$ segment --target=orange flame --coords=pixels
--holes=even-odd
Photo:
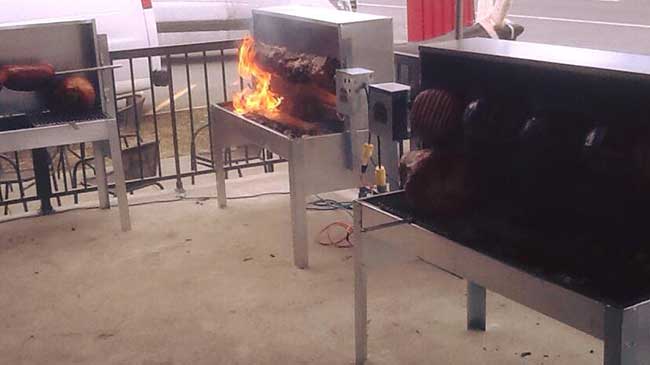
[[[249,36],[244,39],[239,51],[239,56],[238,71],[240,76],[244,78],[250,78],[253,86],[246,88],[240,92],[235,93],[233,97],[233,106],[236,113],[241,114],[252,112],[262,112],[267,113],[276,111],[278,107],[282,102],[282,98],[270,90],[271,74],[260,69],[255,63],[255,58],[254,39]]]

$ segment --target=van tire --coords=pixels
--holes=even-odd
[[[154,85],[158,87],[165,87],[169,85],[170,78],[169,73],[167,70],[153,70],[151,74],[152,80],[151,80]]]

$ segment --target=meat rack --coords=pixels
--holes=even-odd
[[[406,202],[403,190],[354,202],[355,334],[356,364],[364,364],[368,356],[367,295],[367,252],[374,249],[372,242],[377,241],[399,244],[404,250],[425,258],[437,266],[467,280],[467,328],[484,331],[486,327],[486,288],[604,341],[604,365],[627,365],[646,364],[650,355],[650,288],[622,274],[627,264],[610,257],[607,264],[584,271],[595,277],[592,273],[605,271],[616,275],[615,290],[600,281],[587,279],[589,286],[579,281],[561,279],[543,274],[547,267],[553,267],[553,262],[546,261],[546,267],[529,267],[522,263],[522,257],[504,257],[499,252],[511,242],[495,239],[482,246],[452,235],[436,223],[436,217],[418,218]],[[507,41],[470,39],[420,47],[424,88],[442,87],[460,90],[487,85],[499,90],[510,90],[515,93],[531,93],[537,102],[570,109],[585,108],[596,116],[613,115],[616,123],[623,123],[625,117],[647,123],[647,104],[643,103],[650,89],[650,58],[645,56]],[[575,236],[560,239],[563,235],[553,235],[559,244],[552,246],[558,256],[568,257],[570,267],[582,272],[583,260],[597,255],[586,253],[581,257],[566,249],[587,232],[578,232]],[[631,234],[615,229],[610,236],[619,237],[605,243],[612,251],[623,250]],[[462,217],[456,220],[458,226],[469,227],[479,221]],[[530,239],[545,240],[549,239],[523,235],[526,239],[513,243],[525,246]],[[605,94],[609,103],[593,103]],[[585,81],[598,87],[584,89]]]
[[[270,150],[288,161],[291,196],[292,233],[295,265],[303,269],[308,267],[308,241],[306,214],[306,197],[312,194],[347,189],[359,186],[360,176],[360,164],[353,156],[361,151],[361,145],[367,138],[368,121],[367,97],[357,90],[363,97],[355,107],[354,117],[346,121],[345,132],[297,138],[291,138],[246,117],[235,113],[225,104],[211,105],[211,126],[217,183],[219,206],[223,208],[226,204],[225,171],[223,167],[223,150],[227,147],[248,144],[255,144]],[[293,51],[309,53],[338,59],[343,67],[353,73],[360,70],[354,67],[364,67],[373,71],[374,82],[388,82],[394,79],[392,47],[393,43],[392,20],[386,17],[316,8],[294,6],[265,8],[253,10],[253,37],[270,45],[284,46]]]
[[[58,70],[97,68],[86,75],[95,85],[98,97],[96,108],[88,113],[63,115],[49,112],[41,95],[37,93],[14,92],[6,89],[0,91],[0,136],[0,153],[59,146],[87,142],[93,144],[100,207],[107,210],[110,206],[105,161],[107,155],[111,157],[115,175],[115,190],[118,200],[121,228],[127,232],[131,227],[118,128],[115,116],[114,94],[111,68],[106,66],[111,65],[106,35],[97,35],[94,20],[8,26],[0,28],[0,64],[15,64],[35,62],[49,62]],[[45,178],[45,183],[37,181],[37,191],[45,205],[49,207],[49,181]],[[38,170],[37,161],[35,157],[35,170]]]

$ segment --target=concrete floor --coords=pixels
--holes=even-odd
[[[351,364],[353,360],[353,284],[351,250],[310,244],[312,269],[303,271],[292,267],[287,195],[278,195],[230,202],[228,210],[218,210],[215,201],[188,201],[132,207],[134,230],[126,234],[118,231],[117,211],[82,210],[0,224],[0,364],[140,364],[144,365],[209,364]],[[497,295],[488,295],[488,333],[465,332],[465,283],[394,247],[378,246],[368,254],[373,261],[369,269],[370,364],[602,364],[602,342],[520,306]],[[229,180],[231,195],[288,190],[286,171]],[[315,234],[319,228],[334,220],[351,220],[344,212],[309,212],[310,233]],[[206,186],[194,188],[187,195],[215,195],[208,178]],[[174,196],[142,196],[132,200],[161,200]],[[339,200],[351,196],[334,194]]]

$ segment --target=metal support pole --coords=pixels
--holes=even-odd
[[[308,239],[306,209],[306,192],[305,179],[304,142],[303,138],[296,138],[291,143],[289,162],[290,198],[293,246],[294,262],[295,266],[301,269],[307,269],[309,264],[308,261]]]
[[[468,330],[486,331],[486,289],[468,280],[467,285],[467,326]]]
[[[95,161],[96,178],[97,182],[99,202],[99,207],[102,209],[109,209],[110,205],[108,188],[108,184],[106,172],[105,159],[105,153],[102,147],[102,142],[97,141],[93,143],[93,150]]]
[[[463,37],[464,26],[463,23],[463,0],[456,0],[455,13],[456,18],[455,19],[455,39],[459,40],[464,38]]]
[[[645,302],[639,305],[622,309],[609,306],[605,306],[604,320],[604,365],[629,365],[646,364],[650,356],[650,320],[650,307]]]
[[[115,191],[118,201],[118,206],[122,231],[131,231],[131,224],[127,194],[124,169],[122,159],[121,150],[121,146],[118,127],[115,120],[112,120],[108,125],[110,149],[112,162],[114,170],[115,182]]]
[[[176,192],[183,195],[185,192],[182,181],[181,176],[180,156],[179,152],[178,135],[176,112],[175,106],[174,89],[172,69],[171,56],[166,54],[166,63],[169,71],[169,83],[168,88],[170,105],[169,103],[172,128],[172,132],[174,152],[174,157],[176,176]]]
[[[356,365],[360,365],[364,364],[367,358],[367,278],[364,256],[362,208],[358,202],[354,202],[353,217],[354,223],[353,234],[354,254],[354,281],[355,285],[354,290],[354,297],[355,301],[354,305],[355,337],[355,359]]]
[[[211,115],[209,120],[211,133],[210,132],[213,160],[213,168],[215,172],[217,189],[217,194],[218,206],[224,209],[227,205],[226,186],[225,182],[226,178],[226,174],[224,156],[225,147],[224,142],[226,138],[226,132],[222,130],[223,121],[219,120],[213,120],[213,115]],[[209,108],[213,108],[210,105]]]
[[[624,352],[622,328],[623,326],[623,315],[622,311],[612,307],[607,307],[605,311],[604,356],[604,365],[622,365],[623,352]]]
[[[54,210],[51,204],[50,200],[52,193],[49,172],[49,155],[46,148],[39,148],[32,150],[32,155],[35,177],[37,194],[41,202],[41,214],[46,215],[54,213]]]

